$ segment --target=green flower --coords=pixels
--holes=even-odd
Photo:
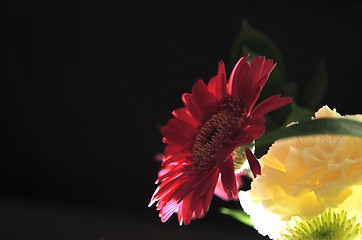
[[[362,229],[360,224],[356,222],[356,217],[348,219],[346,211],[336,212],[331,209],[327,209],[324,213],[317,216],[309,220],[301,220],[300,218],[294,222],[293,226],[287,226],[286,228],[278,239],[279,240],[358,240],[362,239]]]

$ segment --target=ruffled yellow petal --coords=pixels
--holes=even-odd
[[[278,230],[294,217],[298,217],[302,219],[310,219],[321,214],[330,208],[343,210],[356,216],[358,222],[362,215],[362,204],[360,204],[362,197],[362,138],[337,135],[319,135],[313,136],[290,138],[276,141],[270,148],[267,154],[260,159],[262,168],[261,175],[254,179],[250,190],[240,194],[240,201],[243,208],[250,215],[256,229],[268,223],[266,218],[253,216],[255,206],[260,205],[274,220],[273,229],[265,230],[264,226],[262,232],[270,236],[276,236]],[[315,113],[315,118],[323,118],[327,117],[344,118],[335,109],[331,110],[328,106],[324,106]],[[350,115],[345,117],[362,122],[362,115]]]

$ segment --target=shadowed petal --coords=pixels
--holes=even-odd
[[[222,184],[221,177],[219,177],[215,190],[214,194],[220,198],[225,201],[234,200],[238,200],[238,196],[235,196],[231,199],[229,199],[229,198],[226,193],[225,194],[224,188]],[[235,174],[236,183],[237,185],[237,189],[239,189],[243,184],[242,175],[244,175],[244,173],[242,171],[241,173]]]
[[[228,159],[220,166],[221,179],[224,190],[230,200],[237,196],[237,189],[235,176],[234,171],[234,162],[232,156],[230,155]]]
[[[248,136],[250,136],[253,140],[257,140],[258,139],[264,134],[265,130],[265,126],[264,124],[266,120],[265,120],[264,116],[260,115],[253,115],[247,119],[246,120],[244,124],[245,124],[245,130]]]
[[[217,99],[216,99],[215,95],[211,94],[208,90],[204,82],[205,81],[199,80],[193,85],[192,90],[192,97],[195,101],[199,107],[201,111],[205,112],[206,107],[210,106],[212,103],[216,102]]]
[[[168,121],[168,122],[166,126],[161,127],[161,132],[164,136],[163,141],[168,144],[172,143],[180,145],[186,145],[192,141],[192,136],[195,132],[195,128],[185,122],[179,120],[174,118],[173,118]]]
[[[259,161],[256,158],[249,148],[246,148],[245,151],[248,162],[251,170],[253,174],[254,178],[261,174],[261,169]]]
[[[188,112],[186,108],[179,108],[181,109],[177,109],[172,112],[173,116],[178,119],[187,123],[195,127],[197,127],[200,123]]]

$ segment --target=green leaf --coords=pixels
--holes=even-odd
[[[289,123],[298,121],[299,122],[310,120],[313,115],[314,115],[314,111],[313,111],[309,109],[298,106],[295,102],[293,102],[289,105],[291,106],[291,110],[289,115],[285,123],[285,125],[289,124]]]
[[[238,57],[236,60],[236,61],[241,57],[247,54],[251,54],[250,55],[247,62],[249,63],[254,59],[259,56],[261,55],[251,50],[245,45],[243,47],[242,45],[242,49],[241,53],[243,53],[239,56]]]
[[[249,226],[253,227],[253,225],[250,219],[249,215],[247,215],[244,211],[240,210],[230,209],[226,208],[222,208],[221,207],[220,212],[226,215],[228,215],[245,224]]]
[[[362,122],[357,121],[343,118],[323,118],[319,119],[310,120],[298,123],[285,128],[281,128],[271,131],[267,133],[260,139],[255,142],[257,147],[271,144],[277,140],[283,138],[304,136],[313,135],[324,135],[328,134],[337,135],[347,135],[359,137],[362,137]]]
[[[327,88],[328,80],[326,65],[325,59],[321,59],[311,79],[304,90],[301,96],[301,102],[305,106],[314,110],[318,107],[323,99],[324,96]]]
[[[286,86],[287,86],[284,74],[283,74],[281,69],[278,64],[276,66],[270,74],[269,78],[264,87],[260,95],[259,100],[263,100],[271,96],[276,94],[280,94],[285,95],[286,90]]]
[[[234,41],[232,49],[231,56],[232,65],[236,63],[239,58],[250,52],[258,53],[259,56],[262,55],[272,59],[277,62],[280,69],[283,75],[285,75],[285,71],[284,62],[282,55],[280,51],[276,45],[270,38],[260,31],[250,26],[247,21],[243,19],[241,24],[241,28]]]

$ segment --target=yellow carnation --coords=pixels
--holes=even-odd
[[[299,137],[277,140],[270,148],[267,154],[260,159],[262,170],[261,175],[254,179],[249,191],[239,193],[240,202],[245,212],[249,214],[254,227],[263,235],[267,235],[271,238],[276,238],[288,222],[292,221],[294,218],[309,219],[321,214],[330,208],[346,211],[349,218],[356,217],[358,223],[362,221],[362,138],[336,135],[320,135],[316,136]],[[362,121],[362,115],[354,115],[342,116],[325,105],[315,113],[315,118],[323,118],[327,117],[346,118]]]

